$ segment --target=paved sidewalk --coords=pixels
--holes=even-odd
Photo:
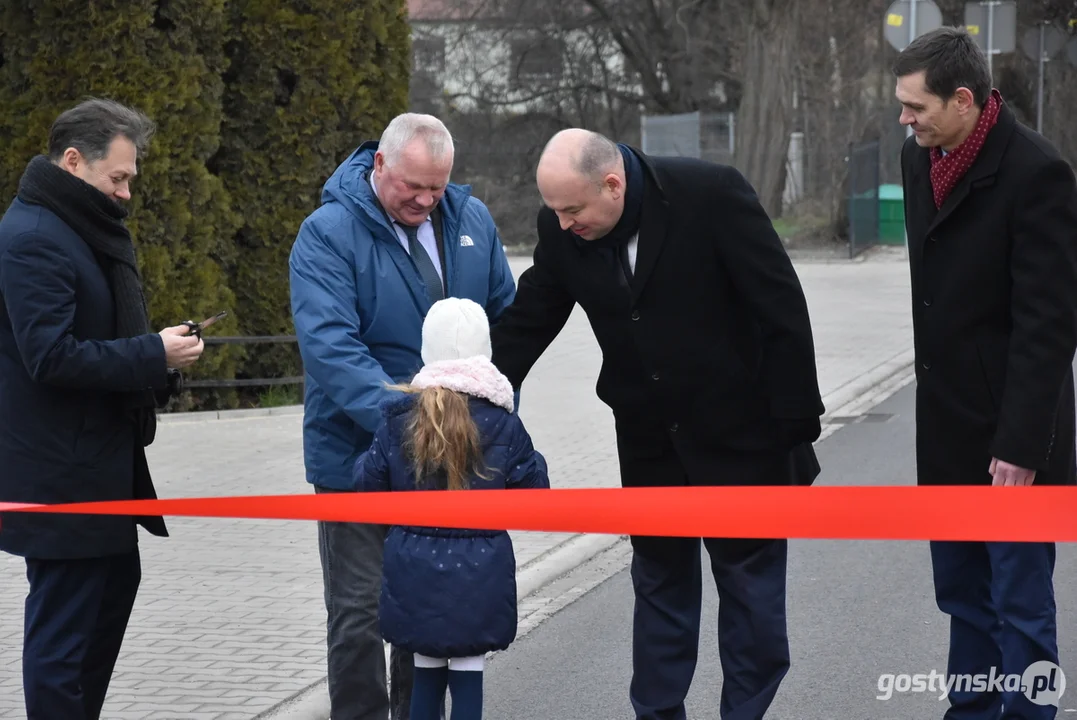
[[[315,526],[309,522],[167,518],[173,536],[165,541],[142,534],[143,584],[103,714],[106,718],[249,720],[324,677],[324,610]],[[797,263],[812,312],[822,390],[831,413],[911,360],[908,270],[903,251],[885,249],[862,262]],[[168,418],[150,449],[150,461],[161,497],[307,493],[301,454],[301,416],[294,411],[276,415],[194,421]],[[538,448],[547,455],[554,487],[616,486],[617,469],[610,412],[595,398],[594,385],[601,359],[585,318],[578,309],[563,332],[536,366],[522,393],[522,414]],[[24,719],[21,684],[22,605],[27,587],[22,560],[2,555],[0,565],[0,718]],[[551,533],[514,533],[519,566],[538,561],[571,536]],[[530,262],[525,257],[512,259],[517,276]],[[188,448],[200,448],[193,459]]]

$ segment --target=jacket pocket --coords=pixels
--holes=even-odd
[[[975,350],[982,377],[986,386],[986,396],[995,412],[1000,412],[1005,380],[1006,349],[1005,344],[997,344],[989,342],[982,338],[977,338],[974,343]]]

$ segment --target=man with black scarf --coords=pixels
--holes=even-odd
[[[493,361],[518,388],[538,358],[559,333],[577,302],[587,315],[604,356],[596,393],[613,410],[623,486],[812,484],[820,470],[811,444],[819,437],[823,408],[817,378],[813,338],[805,297],[790,260],[750,185],[735,169],[693,159],[652,157],[588,131],[572,128],[558,133],[546,146],[536,173],[542,200],[533,266],[521,275],[515,301],[493,327]],[[787,541],[704,538],[720,600],[719,633],[724,680],[720,713],[725,720],[762,719],[790,665],[785,613]],[[635,596],[631,698],[638,720],[682,720],[697,658],[702,585],[700,538],[634,537],[632,571]]]
[[[0,502],[57,503],[156,498],[144,448],[155,439],[156,411],[178,387],[179,370],[198,360],[204,343],[183,325],[151,332],[132,239],[123,221],[138,160],[153,131],[152,123],[138,112],[111,101],[89,100],[60,115],[51,128],[47,155],[32,158],[19,184],[18,193],[0,222]],[[99,717],[141,578],[136,523],[158,536],[168,536],[161,517],[143,517],[6,513],[0,520],[0,550],[25,558],[28,582],[23,657],[24,692],[28,718],[83,720]]]

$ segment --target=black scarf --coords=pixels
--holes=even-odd
[[[628,257],[628,243],[639,230],[645,187],[644,169],[640,160],[628,145],[618,144],[624,163],[626,179],[626,191],[622,213],[616,225],[603,237],[589,241],[574,235],[577,246],[583,250],[591,250],[608,254],[615,267],[619,265],[626,283],[633,276]]]
[[[148,313],[131,234],[124,223],[128,213],[125,208],[91,185],[54,164],[42,154],[32,159],[20,181],[18,196],[23,202],[43,206],[59,217],[89,245],[106,274],[114,297],[116,337],[133,337],[150,333]],[[143,432],[153,430],[149,425],[155,424],[155,396],[151,390],[128,393],[127,402]]]

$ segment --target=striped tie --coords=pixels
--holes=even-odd
[[[426,286],[431,303],[436,302],[444,298],[444,292],[443,285],[431,258],[418,240],[418,227],[400,224],[408,238],[409,253],[414,261]]]

